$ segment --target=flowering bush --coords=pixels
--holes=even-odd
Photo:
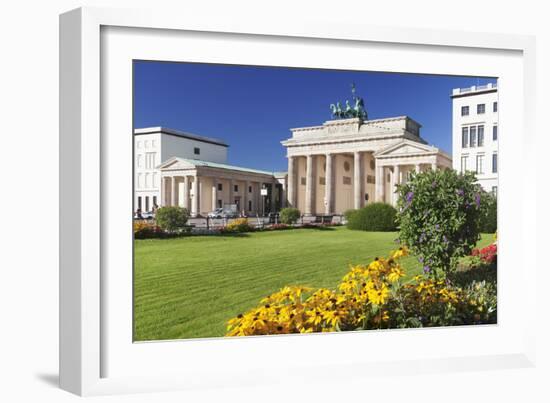
[[[232,221],[228,224],[227,224],[223,230],[223,232],[230,233],[239,233],[250,232],[254,230],[254,228],[249,224],[247,219],[245,218],[239,218]]]
[[[475,173],[469,172],[462,174],[448,168],[447,170],[432,170],[416,174],[412,172],[409,182],[398,186],[397,191],[399,196],[397,218],[400,227],[399,240],[410,248],[424,265],[425,271],[438,278],[438,269],[448,274],[455,268],[458,258],[470,254],[472,249],[480,238],[480,222],[484,207],[481,202],[482,192],[480,185],[476,183]]]
[[[164,237],[165,233],[160,227],[154,224],[143,221],[135,221],[133,224],[133,231],[135,239],[143,239]]]
[[[320,288],[316,289],[299,286],[287,286],[261,300],[261,304],[247,312],[229,320],[227,324],[227,336],[238,336],[359,330],[364,329],[397,328],[485,323],[496,323],[496,290],[485,284],[475,284],[466,290],[453,286],[447,281],[437,280],[424,276],[417,276],[410,282],[404,284],[402,280],[405,273],[398,260],[409,253],[405,247],[391,253],[387,259],[376,258],[366,266],[360,265],[351,267],[335,289]]]
[[[498,244],[494,243],[490,245],[481,249],[481,250],[476,248],[472,250],[472,256],[476,256],[480,258],[484,263],[491,264],[496,263],[497,255],[497,245]]]

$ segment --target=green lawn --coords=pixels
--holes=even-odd
[[[304,229],[246,234],[242,236],[203,236],[158,240],[135,240],[135,340],[177,339],[182,338],[224,336],[225,322],[232,317],[255,306],[261,298],[286,285],[298,285],[333,288],[351,264],[365,264],[377,256],[386,256],[395,246],[396,233],[384,233],[352,231],[342,227],[334,227],[324,230]],[[421,272],[421,268],[416,258],[410,256],[402,261],[409,277]],[[492,235],[483,235],[480,246],[491,243]]]

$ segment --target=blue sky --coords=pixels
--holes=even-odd
[[[285,171],[287,167],[284,148],[279,142],[290,137],[290,128],[319,125],[331,118],[329,104],[351,99],[350,85],[354,81],[359,96],[364,98],[369,119],[408,115],[422,125],[421,136],[429,142],[447,152],[451,153],[451,100],[449,96],[452,88],[486,84],[496,80],[484,78],[391,73],[301,69],[286,68],[162,62],[134,61],[134,127],[163,126],[221,139],[230,144],[227,162],[231,164],[270,171]]]

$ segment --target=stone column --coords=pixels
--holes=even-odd
[[[176,176],[172,176],[171,179],[171,206],[177,206],[177,183]]]
[[[245,181],[244,198],[244,209],[248,216],[249,210],[249,208],[248,207],[251,194],[249,192],[250,183],[249,181]]]
[[[228,182],[229,188],[228,190],[229,204],[234,204],[234,184],[232,179],[229,179]]]
[[[160,201],[160,207],[165,206],[166,202],[166,193],[167,181],[166,177],[162,176],[161,178],[161,182]]]
[[[398,165],[394,165],[393,169],[392,182],[392,195],[391,199],[394,206],[396,205],[398,196],[396,192],[396,185],[400,184],[400,166]]]
[[[311,154],[306,157],[306,180],[305,211],[305,215],[311,216],[316,212],[314,207],[315,203],[314,190],[315,192],[314,179],[314,158]]]
[[[271,195],[270,206],[270,210],[271,212],[275,212],[276,208],[276,203],[277,185],[277,181],[273,181],[271,184],[272,190]]]
[[[376,171],[375,177],[375,201],[378,202],[383,202],[384,200],[384,187],[385,183],[384,172],[384,167],[379,164],[378,160],[375,159],[375,173]]]
[[[287,207],[287,189],[288,187],[287,178],[283,178],[282,183],[281,202],[281,209]]]
[[[200,195],[199,178],[196,174],[193,178],[193,187],[192,204],[191,215],[194,217],[198,216],[200,212]]]
[[[218,189],[218,181],[216,178],[212,178],[212,206],[211,208],[213,212],[217,207],[217,205],[218,193],[217,195]]]
[[[296,207],[296,157],[288,157],[288,185],[287,190],[288,202],[291,207]]]
[[[437,165],[434,161],[431,165],[431,169],[434,170],[436,170],[437,169]]]
[[[189,176],[184,176],[183,187],[184,185],[183,192],[183,207],[186,208],[189,212],[190,207],[189,205],[189,201],[190,195],[189,197],[190,191],[190,180]]]
[[[333,176],[334,178],[333,171],[333,167],[332,169],[334,155],[329,153],[326,155],[325,190],[325,214],[331,214],[333,211]]]
[[[415,164],[415,171],[416,173],[420,173],[421,171],[421,169],[420,164]]]
[[[361,175],[362,155],[360,152],[354,152],[354,209],[358,209],[362,207],[363,194],[362,193],[362,179]]]

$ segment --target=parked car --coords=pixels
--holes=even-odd
[[[216,219],[222,218],[226,218],[226,219],[239,217],[237,212],[230,209],[224,208],[218,208],[213,211],[209,213],[208,214],[208,218],[218,218]]]

